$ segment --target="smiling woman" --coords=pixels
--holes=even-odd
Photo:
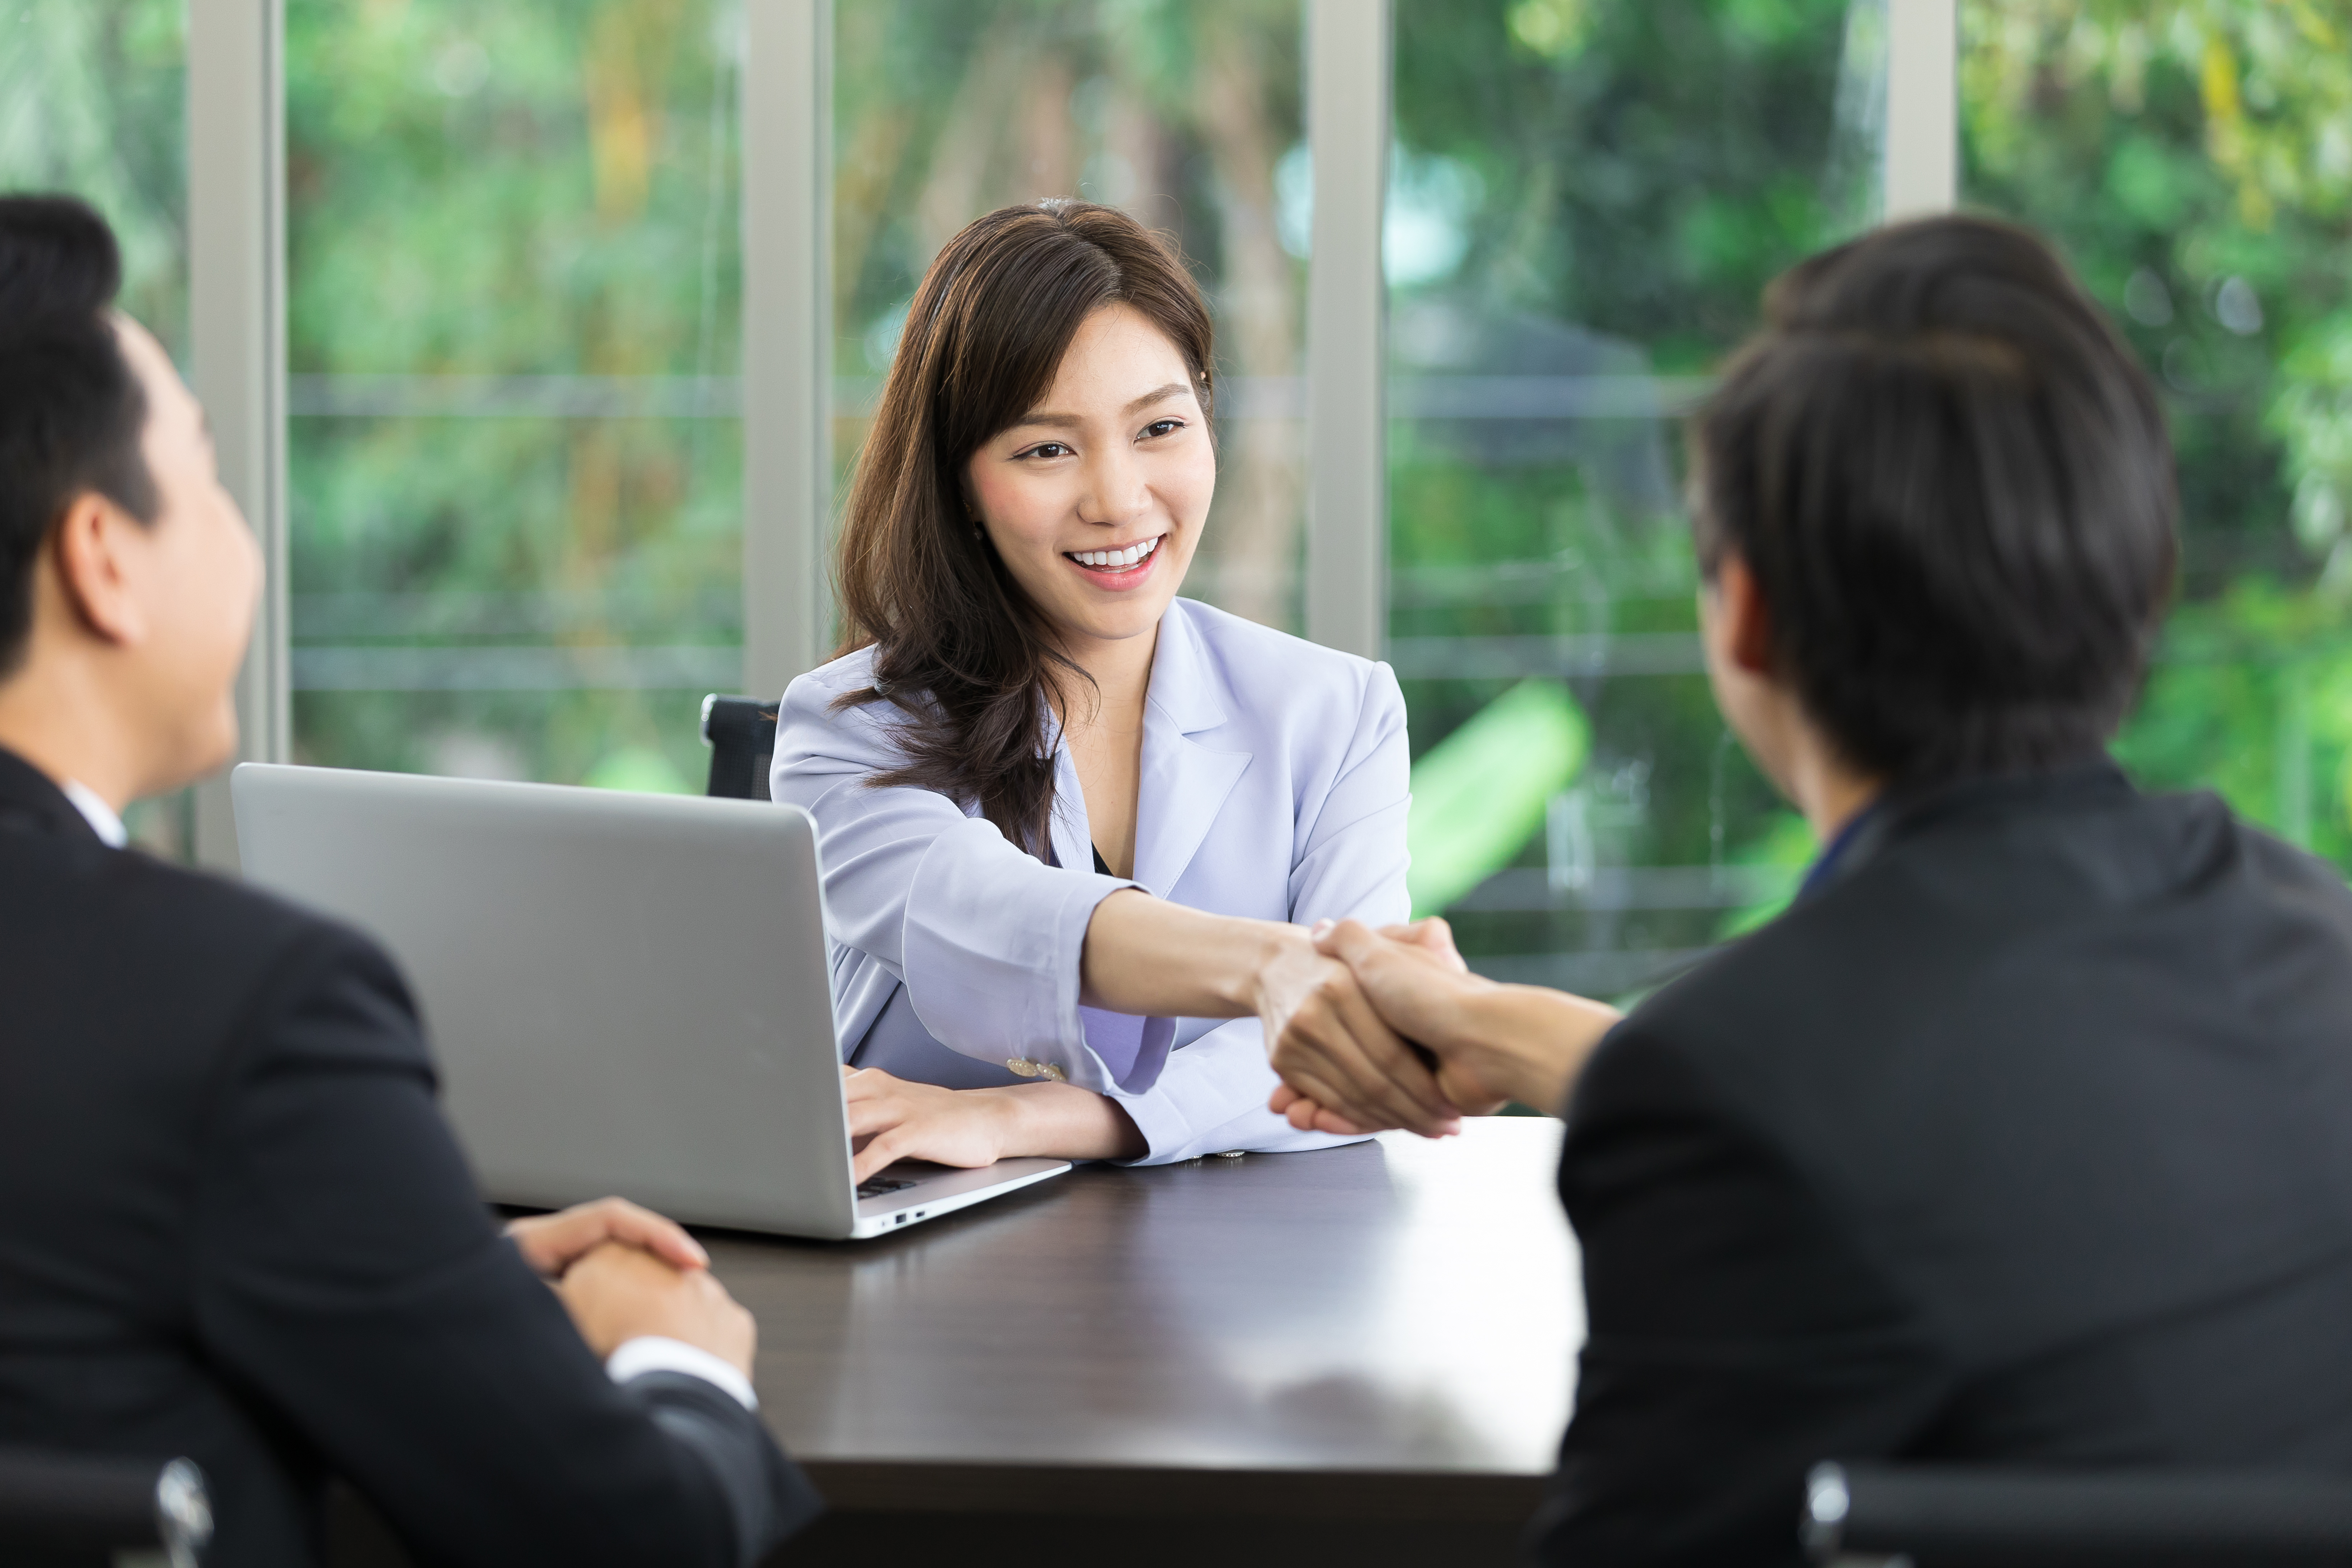
[[[1402,1125],[1442,1131],[1456,1114],[1339,966],[1315,953],[1304,926],[1321,918],[1403,919],[1408,760],[1402,700],[1390,670],[1177,597],[1216,489],[1212,328],[1199,292],[1173,249],[1115,208],[1057,201],[989,214],[941,249],[917,295],[845,509],[838,573],[846,634],[842,657],[793,684],[781,712],[772,794],[815,817],[859,1179],[904,1156],[971,1165],[1014,1155],[1174,1160],[1235,1149],[1306,1148],[1331,1141],[1272,1114],[1263,1028],[1295,1019],[1330,1040],[1335,1068],[1391,1097]]]

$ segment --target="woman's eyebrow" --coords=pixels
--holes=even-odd
[[[1085,422],[1079,416],[1042,411],[1034,411],[1022,416],[1013,427],[1042,426],[1058,428],[1076,427]],[[1184,383],[1170,383],[1144,394],[1128,404],[1122,412],[1130,416],[1147,407],[1173,396],[1184,395],[1190,389]]]
[[[1129,403],[1123,411],[1130,416],[1152,405],[1174,396],[1184,395],[1190,389],[1183,383],[1170,383],[1145,394]]]

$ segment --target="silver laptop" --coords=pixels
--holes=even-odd
[[[973,1171],[901,1163],[856,1190],[830,996],[813,822],[802,810],[780,804],[248,763],[231,779],[240,858],[248,880],[349,921],[389,947],[415,991],[444,1081],[446,1107],[488,1197],[506,1204],[553,1207],[615,1193],[684,1221],[835,1239],[879,1236],[1066,1172],[1063,1160],[1014,1159]]]

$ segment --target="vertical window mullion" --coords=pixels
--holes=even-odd
[[[1887,221],[1951,211],[1958,205],[1958,59],[1957,0],[1887,0],[1887,89],[1882,209]]]
[[[830,155],[831,0],[751,0],[747,5],[742,103],[743,309],[742,312],[744,689],[765,699],[778,696],[793,678],[824,661],[832,618],[824,567],[832,486],[830,440]]]
[[[1391,16],[1387,0],[1307,0],[1308,143],[1314,174],[1306,356],[1308,491],[1305,605],[1307,634],[1317,642],[1377,658],[1386,640],[1385,298],[1381,240],[1390,146]]]
[[[290,757],[289,633],[287,544],[283,0],[188,0],[187,135],[191,351],[193,388],[206,409],[223,482],[246,513],[261,546],[266,584],[237,690],[241,760],[282,761]],[[197,858],[217,868],[236,868],[235,835],[225,776],[199,786],[196,815]]]

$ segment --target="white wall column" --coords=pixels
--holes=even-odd
[[[1958,162],[1957,0],[1887,0],[1887,93],[1883,177],[1883,213],[1888,222],[1953,210],[1957,206]]]
[[[206,409],[223,480],[256,531],[265,560],[265,589],[237,689],[241,760],[283,761],[291,755],[286,483],[284,141],[282,0],[187,0],[187,154],[193,389]],[[237,865],[226,775],[198,785],[195,816],[197,859],[225,870]]]
[[[1386,622],[1385,396],[1385,289],[1381,242],[1389,164],[1392,16],[1388,0],[1307,0],[1307,112],[1314,175],[1306,358],[1308,488],[1305,608],[1307,635],[1318,642],[1370,658],[1381,657]]]
[[[742,363],[744,691],[765,699],[779,696],[793,677],[823,662],[830,650],[832,611],[824,567],[832,508],[831,409],[831,0],[747,0],[742,103]]]

